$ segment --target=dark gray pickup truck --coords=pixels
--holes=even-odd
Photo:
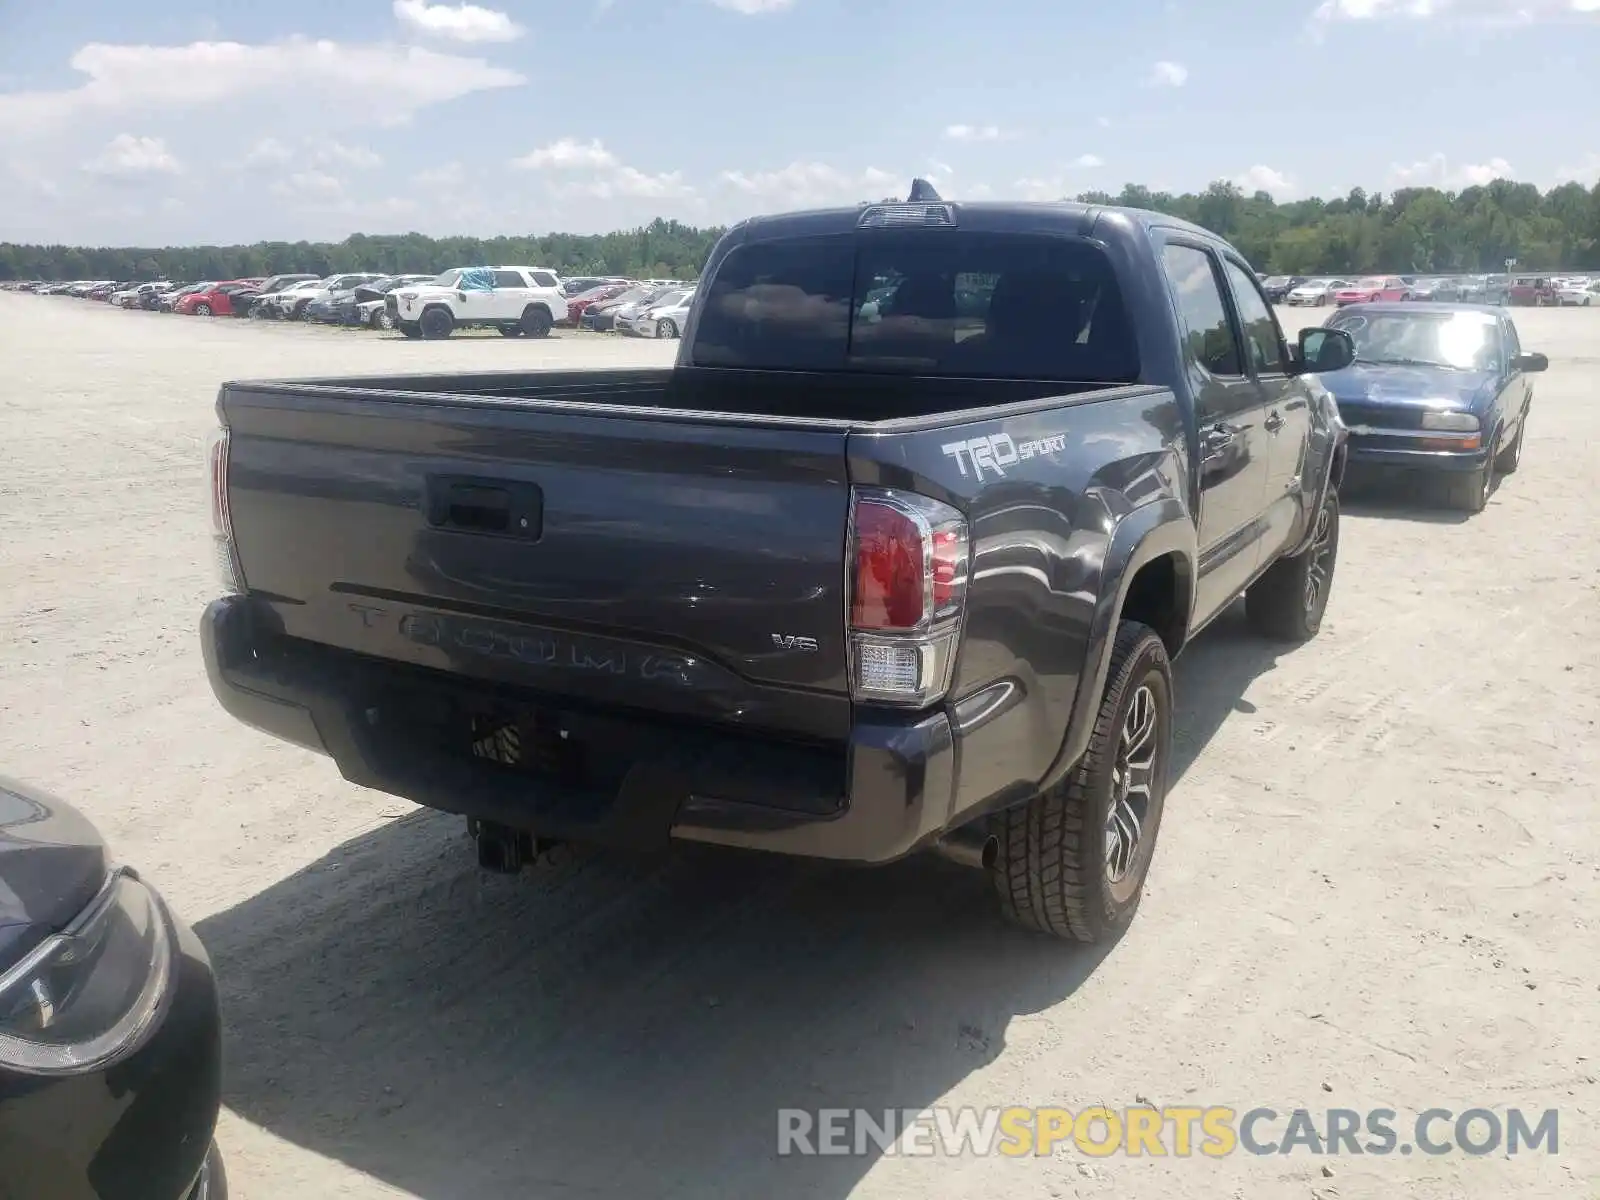
[[[1263,634],[1299,641],[1317,633],[1334,571],[1344,439],[1332,401],[1305,375],[1349,364],[1349,336],[1319,328],[1287,346],[1253,273],[1234,249],[1202,229],[1157,214],[1078,204],[947,204],[918,183],[910,201],[748,220],[729,231],[710,256],[674,369],[441,375],[230,383],[221,388],[212,463],[216,552],[230,594],[207,607],[202,634],[210,680],[225,709],[257,728],[331,755],[346,779],[468,817],[486,867],[515,869],[558,840],[656,848],[678,839],[871,864],[930,848],[990,872],[1007,915],[1030,927],[1091,941],[1113,934],[1135,912],[1161,819],[1174,717],[1169,659],[1238,595]]]

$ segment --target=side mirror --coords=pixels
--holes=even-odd
[[[1298,337],[1297,358],[1302,373],[1327,373],[1344,369],[1355,361],[1355,345],[1351,335],[1343,330],[1315,327],[1301,330]]]
[[[1549,361],[1545,353],[1521,353],[1512,360],[1513,369],[1526,372],[1542,372],[1548,369]]]

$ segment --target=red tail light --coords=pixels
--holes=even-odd
[[[962,513],[947,504],[911,493],[877,489],[855,489],[852,494],[849,607],[853,694],[860,700],[921,707],[936,701],[948,690],[965,598],[969,552],[967,525]]]
[[[228,431],[224,426],[213,433],[208,450],[208,478],[214,560],[220,581],[228,594],[242,592],[242,576],[238,568],[234,544],[228,493],[229,443]]]

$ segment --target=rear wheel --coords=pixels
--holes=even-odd
[[[444,307],[430,307],[421,314],[420,322],[421,336],[426,339],[444,339],[450,337],[455,325],[452,314]]]
[[[1339,529],[1339,505],[1337,493],[1330,490],[1317,514],[1311,543],[1300,555],[1279,559],[1246,591],[1246,616],[1253,628],[1263,636],[1281,641],[1304,642],[1318,634],[1328,601],[1337,560]]]
[[[381,331],[394,330],[396,323],[394,317],[384,308],[379,307],[373,311],[367,322],[370,328]]]
[[[531,305],[524,311],[521,321],[521,330],[527,337],[540,339],[548,337],[553,327],[553,319],[548,310],[538,305]]]
[[[422,337],[420,325],[415,322],[398,322],[397,327],[404,337],[414,339]]]
[[[1155,846],[1167,786],[1172,726],[1172,679],[1165,646],[1152,629],[1135,621],[1120,622],[1107,678],[1086,754],[1061,782],[1027,802],[997,815],[991,822],[998,846],[989,873],[1007,919],[1026,928],[1081,942],[1102,942],[1120,933],[1137,910]]]

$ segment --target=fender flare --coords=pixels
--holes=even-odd
[[[1106,682],[1118,623],[1132,582],[1141,567],[1165,555],[1176,554],[1185,568],[1179,603],[1185,638],[1193,613],[1195,573],[1198,555],[1196,527],[1186,505],[1177,497],[1166,497],[1131,511],[1113,528],[1100,573],[1101,585],[1087,638],[1088,649],[1061,748],[1038,788],[1042,791],[1054,785],[1086,752]]]

